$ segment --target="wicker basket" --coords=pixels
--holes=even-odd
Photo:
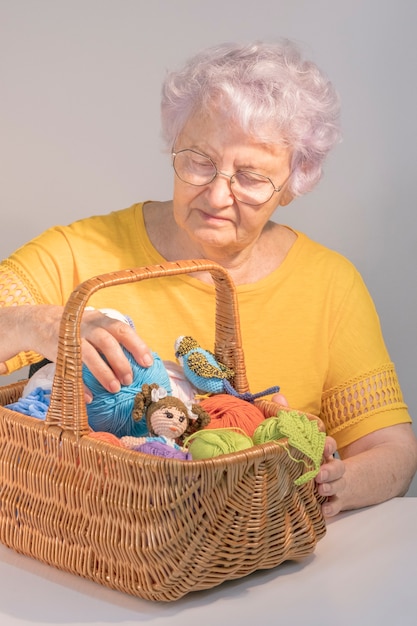
[[[326,532],[314,480],[296,488],[293,481],[303,472],[304,464],[292,460],[284,447],[269,443],[255,446],[248,450],[201,461],[182,461],[147,455],[117,447],[90,437],[83,392],[80,338],[80,320],[89,297],[101,288],[157,277],[202,271],[211,272],[216,288],[215,353],[220,360],[235,370],[234,386],[241,392],[248,391],[241,341],[235,289],[229,275],[218,265],[203,261],[184,261],[102,275],[86,281],[73,292],[64,310],[61,327],[56,372],[46,422],[3,408],[20,397],[25,381],[0,388],[0,541],[20,553],[126,593],[156,601],[174,601],[191,591],[211,588],[225,581],[242,577],[256,570],[274,567],[286,560],[302,558],[313,552],[317,542]],[[257,404],[266,417],[277,413],[277,404],[260,400]],[[305,457],[291,447],[291,456],[298,460]]]

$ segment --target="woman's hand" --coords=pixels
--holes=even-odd
[[[334,457],[337,449],[336,441],[331,437],[327,436],[324,449],[324,461],[318,474],[315,479],[318,486],[318,491],[320,495],[328,497],[322,508],[323,514],[327,517],[333,516],[340,512],[342,506],[340,496],[345,488],[345,481],[344,477],[345,471],[345,463],[339,459]],[[288,407],[289,403],[284,395],[277,393],[272,396],[271,400],[282,406]],[[325,430],[324,424],[321,419],[317,418],[320,430],[324,432]]]
[[[127,323],[111,318],[96,310],[85,310],[80,327],[82,354],[82,360],[106,390],[113,392],[119,391],[121,384],[126,385],[132,383],[132,372],[130,364],[119,344],[126,348],[140,364],[146,367],[152,364],[151,352],[145,343]],[[55,363],[57,355],[59,331],[63,307],[52,305],[27,305],[26,306],[0,308],[0,372],[5,370],[4,362],[22,351],[34,351]],[[102,357],[106,358],[107,362]]]
[[[324,452],[324,461],[315,479],[318,489],[318,493],[323,496],[327,497],[327,501],[322,505],[323,516],[328,517],[336,515],[341,511],[342,505],[341,495],[346,486],[344,475],[345,473],[345,465],[343,461],[334,457],[337,449],[336,441],[332,437],[326,436]]]
[[[271,401],[274,402],[279,405],[285,407],[289,407],[289,404],[286,398],[283,394],[279,393],[275,393],[271,398]]]
[[[337,444],[332,437],[327,436],[325,441],[324,460],[315,479],[318,493],[326,498],[322,508],[324,517],[332,517],[344,510],[350,510],[379,503],[391,498],[405,495],[417,470],[417,440],[411,425],[407,423],[401,423],[393,426],[382,428],[360,438],[339,450],[336,458]],[[284,407],[289,405],[282,394],[275,394],[271,399]],[[324,423],[319,419],[319,427],[324,432]]]
[[[131,366],[122,349],[121,344],[128,350],[139,364],[147,368],[153,361],[150,349],[146,344],[136,333],[129,324],[110,317],[96,310],[84,312],[81,327],[82,357],[85,364],[107,391],[117,393],[122,385],[130,385],[133,379]],[[102,355],[106,358],[107,362],[103,359]]]

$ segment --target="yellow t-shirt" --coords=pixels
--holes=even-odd
[[[358,272],[348,260],[297,232],[297,240],[278,269],[256,283],[237,287],[241,333],[250,390],[255,393],[278,384],[292,407],[320,416],[341,447],[381,427],[411,421],[382,336],[378,317],[369,294]],[[81,282],[95,275],[128,268],[157,264],[165,261],[152,245],[146,233],[141,203],[127,209],[78,221],[68,226],[52,228],[18,250],[0,265],[0,274],[17,277],[30,302],[65,304],[72,290]],[[180,335],[192,335],[204,348],[213,349],[215,324],[214,288],[189,275],[153,279],[102,289],[91,297],[89,304],[98,308],[109,307],[117,309],[133,318],[138,333],[163,360],[174,360],[174,341]],[[20,367],[25,361],[21,356],[11,362],[11,367]],[[0,279],[0,305],[12,302],[2,297]]]

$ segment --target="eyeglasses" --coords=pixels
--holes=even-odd
[[[231,175],[225,173],[218,170],[211,158],[192,149],[186,149],[176,152],[172,152],[172,164],[175,172],[179,179],[188,184],[195,186],[204,186],[209,184],[219,175],[229,178],[231,192],[237,201],[253,206],[259,206],[269,201],[272,197],[274,193],[281,191],[283,184],[277,188],[269,177],[249,171],[244,170],[240,170]]]

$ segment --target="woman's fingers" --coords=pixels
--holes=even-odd
[[[289,406],[289,404],[286,398],[283,394],[279,393],[276,393],[271,397],[271,401],[276,403],[282,406],[287,407]]]
[[[145,367],[149,367],[153,363],[153,359],[151,351],[143,339],[128,325],[122,323],[117,325],[111,330],[112,334],[119,344],[123,345],[132,355],[139,364]]]
[[[317,485],[317,490],[320,495],[326,497],[327,501],[323,505],[323,514],[327,517],[335,515],[340,512],[342,500],[340,496],[345,488],[346,484],[344,476],[345,472],[345,465],[342,460],[333,456],[336,451],[336,443],[333,438],[327,436],[326,441],[324,455],[325,459],[315,480]]]
[[[131,365],[121,346],[125,347],[139,364],[145,367],[150,366],[153,361],[151,352],[146,344],[128,324],[108,317],[97,311],[86,313],[82,326],[82,351],[83,361],[95,378],[102,384],[104,388],[113,393],[117,393],[123,385],[127,386],[132,383],[133,378]]]
[[[331,459],[336,452],[337,450],[337,444],[334,438],[327,436],[326,439],[324,449],[324,456],[326,460],[327,460]]]

